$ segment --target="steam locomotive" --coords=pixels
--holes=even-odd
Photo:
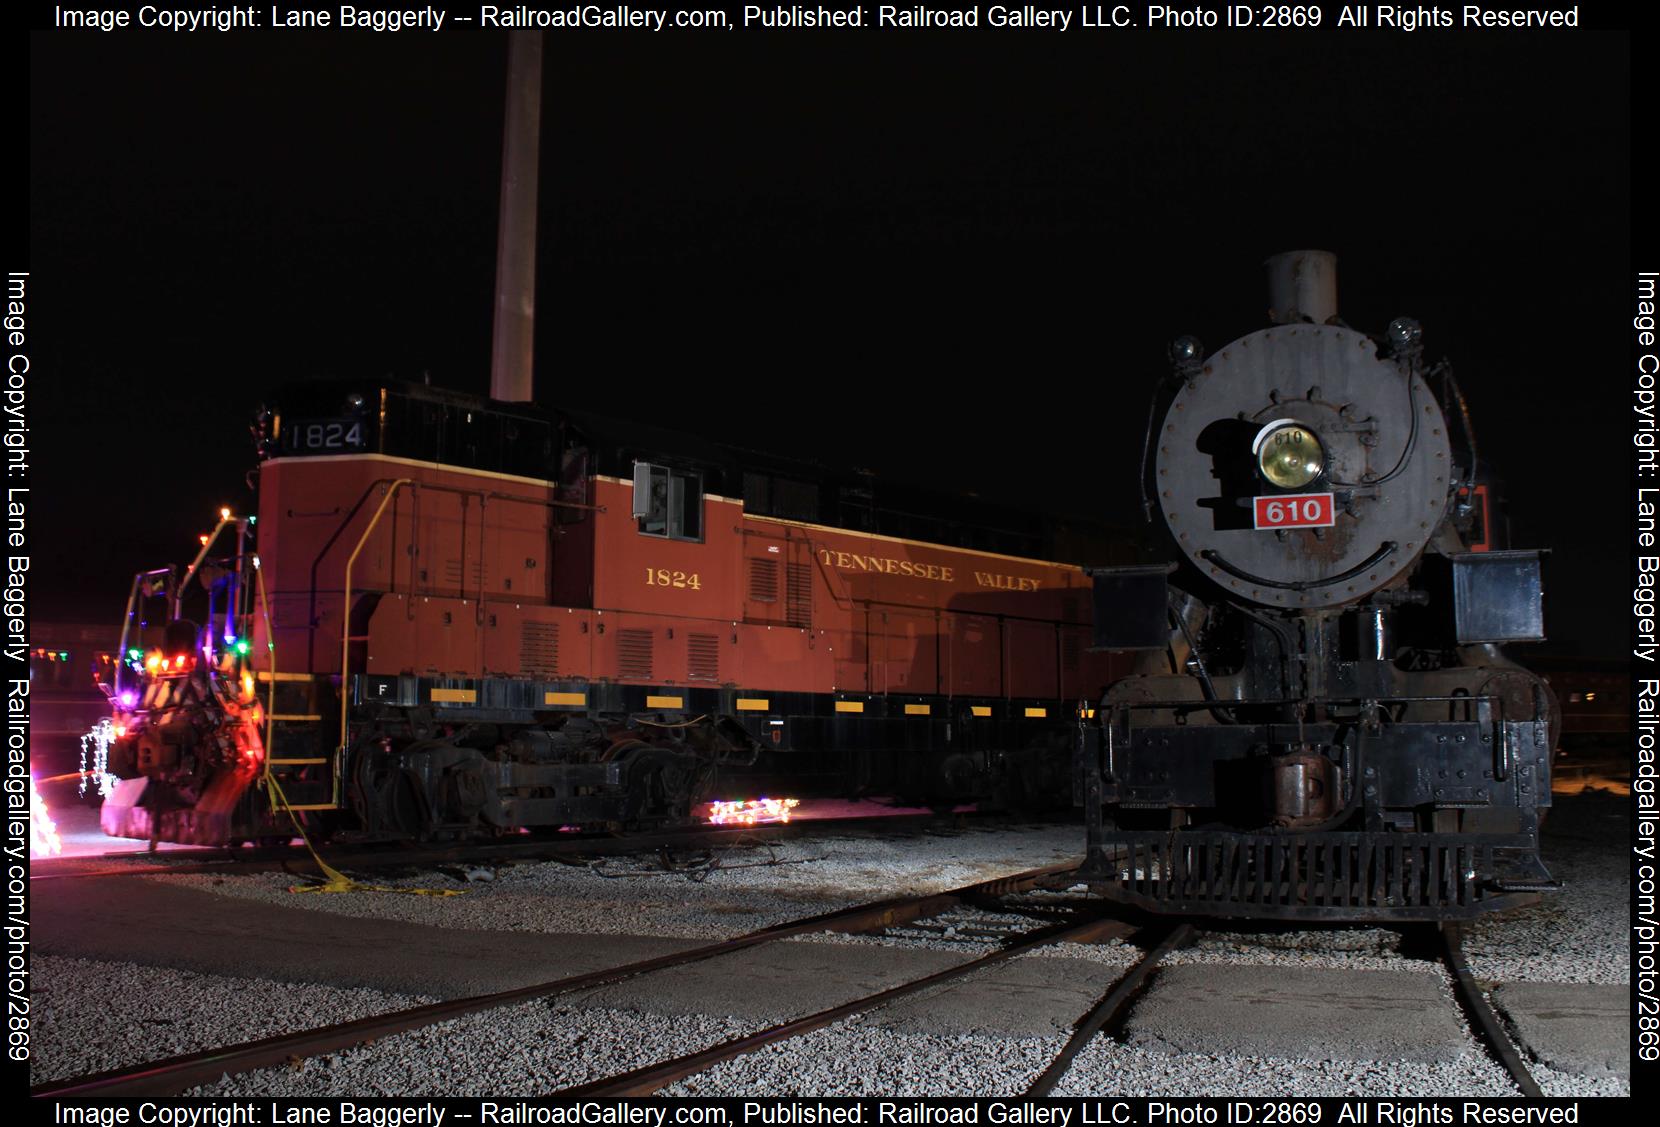
[[[289,837],[297,820],[309,831],[374,839],[450,839],[577,827],[638,827],[697,819],[711,799],[864,793],[941,806],[980,799],[1015,805],[1067,800],[1079,707],[1109,681],[1115,658],[1089,652],[1090,579],[1073,559],[1102,558],[1103,533],[646,427],[398,382],[298,385],[256,420],[258,514],[223,513],[190,564],[135,575],[123,628],[107,771],[118,779],[101,811],[109,835],[202,844]]]
[[[1089,883],[1102,894],[1159,912],[1276,919],[1450,920],[1501,908],[1554,885],[1539,856],[1539,821],[1549,799],[1558,710],[1546,682],[1507,658],[1500,645],[1543,640],[1542,554],[1489,544],[1474,429],[1449,365],[1426,363],[1420,325],[1400,317],[1379,341],[1337,318],[1334,255],[1304,250],[1268,260],[1272,323],[1209,354],[1190,336],[1172,345],[1172,373],[1153,400],[1143,463],[1144,504],[1174,562],[1095,570],[1096,646],[1137,658],[1134,673],[1110,685],[1078,749],[1076,792],[1085,809]]]

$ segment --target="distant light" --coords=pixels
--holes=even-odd
[[[220,519],[223,521],[229,521],[232,515],[230,507],[222,507],[220,510]]]
[[[199,535],[199,543],[205,547],[209,542],[209,538],[208,534],[204,533]]]

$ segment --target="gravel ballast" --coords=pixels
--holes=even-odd
[[[465,887],[468,895],[442,898],[393,894],[294,895],[287,876],[122,878],[181,883],[227,902],[258,901],[307,912],[487,931],[715,939],[883,896],[948,888],[1077,856],[1077,828],[1041,825],[900,838],[810,836],[722,855],[728,865],[694,878],[660,871],[652,859],[607,858],[595,869],[556,863],[499,867],[486,882],[439,871],[371,879],[388,887]],[[762,1019],[659,1006],[648,990],[595,995],[586,1006],[567,996],[488,1011],[283,1068],[231,1077],[198,1095],[541,1095],[718,1042],[759,1027]],[[1369,927],[1300,930],[1217,927],[1168,959],[1167,967],[1238,966],[1328,973],[1379,971],[1430,976],[1431,991],[1457,1018],[1448,1059],[1413,1062],[1358,1059],[1342,1044],[1300,1060],[1220,1051],[1171,1052],[1168,1045],[1127,1043],[1121,1034],[1098,1038],[1081,1053],[1057,1095],[1514,1095],[1516,1089],[1470,1033],[1441,964],[1403,946],[1400,931]],[[418,1004],[430,998],[68,959],[35,956],[37,1082]],[[666,1095],[1016,1095],[1061,1048],[1064,1038],[927,1030],[925,995],[906,1003],[906,1019],[859,1016],[683,1080]],[[1621,844],[1571,833],[1546,844],[1547,863],[1567,889],[1534,908],[1479,921],[1466,943],[1477,978],[1507,982],[1625,984],[1628,907],[1624,868],[1610,860]],[[791,942],[926,951],[983,955],[995,941],[975,932],[1035,923],[1031,918],[962,909],[882,936],[812,935]],[[1628,1095],[1629,1081],[1617,1075],[1577,1075],[1533,1065],[1547,1095]],[[1140,949],[1115,943],[1056,945],[1022,957],[1128,967]]]

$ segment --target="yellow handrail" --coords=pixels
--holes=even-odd
[[[340,713],[340,740],[337,754],[343,759],[348,739],[349,687],[349,660],[351,604],[352,589],[351,584],[352,570],[358,555],[377,525],[388,504],[403,485],[413,484],[413,479],[400,478],[393,481],[369,522],[347,562],[344,579],[344,608],[342,630],[342,651]]]

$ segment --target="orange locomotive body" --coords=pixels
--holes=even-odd
[[[696,816],[700,802],[783,788],[797,794],[868,792],[939,805],[974,800],[1063,803],[1070,798],[1069,755],[1083,706],[1111,677],[1105,656],[1089,653],[1090,580],[1079,566],[1033,558],[1044,531],[1030,516],[905,512],[920,503],[876,504],[869,482],[676,436],[654,435],[520,406],[388,383],[373,398],[312,386],[296,395],[304,406],[270,418],[259,482],[257,569],[249,556],[236,607],[209,608],[198,676],[250,675],[263,752],[258,772],[236,758],[241,787],[213,781],[209,739],[167,738],[140,708],[123,714],[130,754],[111,756],[128,778],[104,810],[108,833],[210,842],[280,834],[289,807],[330,828],[380,836],[452,836],[574,824],[667,822]],[[244,667],[232,671],[215,648],[220,639],[251,638]]]

